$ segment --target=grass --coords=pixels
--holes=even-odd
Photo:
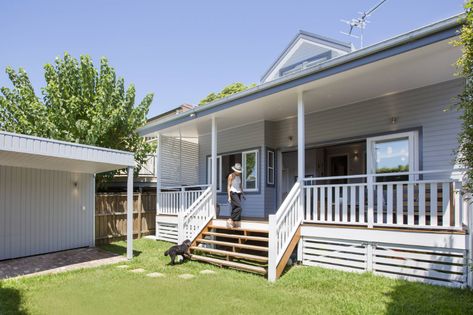
[[[117,269],[115,265],[69,272],[60,274],[4,281],[0,281],[0,314],[167,314],[183,313],[188,314],[228,314],[232,313],[263,314],[473,314],[473,292],[466,290],[445,288],[379,277],[367,273],[363,274],[347,273],[312,267],[293,267],[277,283],[268,283],[263,277],[231,270],[222,269],[193,261],[173,266],[168,266],[168,257],[162,256],[169,243],[138,239],[135,243],[137,257],[127,264],[132,268],[143,268],[148,272],[159,272],[167,274],[165,278],[151,278],[124,270]],[[104,246],[107,250],[124,253],[124,242]],[[184,280],[176,276],[185,273],[193,274],[196,278]],[[198,272],[205,269],[215,270],[216,274],[204,275]]]

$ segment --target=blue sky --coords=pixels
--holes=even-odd
[[[8,65],[25,68],[38,91],[43,84],[43,65],[66,51],[77,57],[81,54],[88,54],[97,61],[102,56],[106,56],[126,82],[135,84],[139,101],[148,91],[156,94],[149,115],[155,115],[183,103],[195,104],[210,92],[219,90],[227,84],[237,81],[248,83],[258,82],[261,76],[300,29],[341,40],[350,41],[341,31],[346,31],[347,27],[339,21],[356,17],[359,11],[368,9],[379,1],[375,0],[289,1],[268,0],[212,1],[122,1],[118,0],[37,1],[15,0],[0,3],[0,28],[1,32],[0,57],[0,86],[10,86],[4,68]],[[389,0],[371,17],[365,37],[368,45],[441,19],[449,17],[462,11],[463,0]]]

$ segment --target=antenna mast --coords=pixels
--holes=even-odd
[[[369,23],[368,19],[374,11],[378,9],[383,3],[387,1],[388,0],[382,0],[376,5],[368,11],[360,12],[359,11],[360,17],[351,19],[352,20],[340,20],[343,22],[349,25],[349,32],[341,32],[342,34],[353,37],[359,39],[360,39],[360,48],[363,48],[364,40],[363,36],[364,34],[364,30],[366,27],[367,23]],[[359,36],[352,34],[354,28],[356,28],[360,30],[360,34]]]

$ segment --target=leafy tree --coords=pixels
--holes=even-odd
[[[236,82],[226,86],[219,92],[215,93],[213,92],[207,95],[207,97],[201,100],[199,104],[200,105],[204,105],[223,98],[230,96],[230,95],[244,91],[248,89],[257,86],[254,83],[249,85],[248,86],[240,82]]]
[[[153,98],[153,94],[148,94],[135,108],[135,88],[132,84],[125,88],[124,79],[117,77],[114,69],[109,64],[106,58],[100,58],[100,69],[95,68],[90,56],[82,56],[78,60],[66,53],[63,58],[56,58],[54,64],[48,64],[44,66],[46,86],[42,88],[42,97],[37,96],[25,70],[21,68],[17,72],[10,67],[6,67],[6,72],[14,88],[1,87],[0,92],[0,130],[91,145],[134,152],[137,164],[142,165],[150,154],[154,151],[153,145],[149,144],[137,133],[137,129],[146,123],[146,116]],[[101,175],[101,179],[112,177],[115,173]]]
[[[462,129],[459,135],[458,162],[462,165],[468,168],[467,174],[469,179],[473,179],[473,10],[473,0],[468,0],[465,4],[466,18],[462,27],[460,35],[458,40],[454,42],[454,45],[462,47],[462,56],[457,60],[458,74],[466,79],[464,90],[458,97],[458,109],[462,112],[461,116],[462,122]],[[472,193],[473,187],[471,180],[465,187]]]

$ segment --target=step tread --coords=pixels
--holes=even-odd
[[[193,246],[190,248],[193,250],[215,254],[229,256],[237,258],[241,258],[249,260],[252,260],[260,262],[268,262],[268,258],[263,256],[252,255],[243,253],[240,253],[228,251],[209,248]]]
[[[210,240],[200,238],[196,240],[199,243],[205,243],[218,245],[241,248],[267,252],[268,251],[268,247],[259,246],[235,243],[227,242],[220,241]]]
[[[192,259],[222,266],[233,267],[231,268],[238,269],[248,271],[261,274],[264,275],[267,273],[266,269],[264,267],[254,266],[246,264],[229,261],[204,256],[196,255],[192,255]]]
[[[267,242],[269,241],[269,237],[249,236],[235,234],[231,234],[215,232],[205,232],[202,234],[206,235],[217,236],[228,238],[244,239],[256,241],[262,241]]]
[[[231,228],[224,226],[218,226],[210,224],[212,225],[207,226],[212,229],[232,230],[235,231],[244,231],[258,233],[269,233],[269,230],[259,229],[241,228]]]

